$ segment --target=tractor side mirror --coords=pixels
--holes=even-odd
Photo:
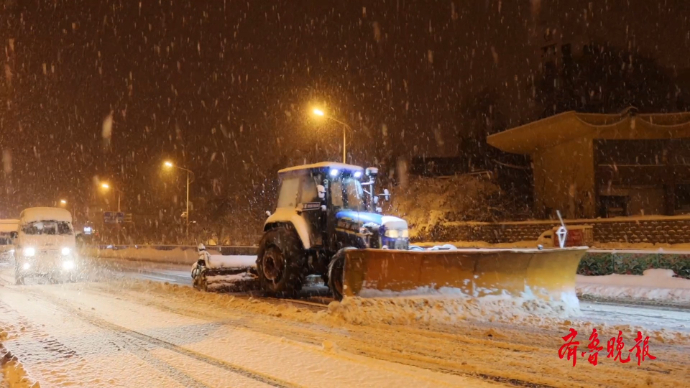
[[[326,191],[325,187],[322,185],[317,185],[317,187],[318,195],[319,199],[323,200],[325,199]]]

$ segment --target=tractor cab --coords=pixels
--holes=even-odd
[[[343,247],[407,249],[409,244],[407,223],[400,218],[380,215],[379,196],[388,199],[389,195],[387,189],[381,196],[374,193],[377,172],[375,168],[364,169],[358,166],[339,163],[324,162],[316,164],[288,168],[279,171],[281,182],[276,212],[267,219],[264,230],[268,230],[285,222],[290,222],[294,227],[306,249],[325,249],[334,252]]]

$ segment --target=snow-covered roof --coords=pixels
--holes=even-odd
[[[18,230],[19,219],[0,219],[0,233],[8,233],[13,232]]]
[[[322,162],[318,163],[291,167],[279,170],[278,173],[281,174],[294,171],[314,169],[329,168],[333,168],[341,170],[354,171],[363,171],[363,168],[359,166],[340,163],[334,162]]]
[[[590,114],[571,111],[559,114],[498,133],[487,137],[488,144],[507,152],[522,154],[528,154],[576,139],[588,138],[595,139],[625,140],[638,139],[665,139],[690,138],[690,113],[640,114],[633,114],[629,109],[619,114]]]
[[[72,217],[70,212],[62,208],[48,207],[35,207],[33,208],[28,208],[23,211],[20,216],[21,222],[24,223],[39,221],[59,221],[72,222]]]

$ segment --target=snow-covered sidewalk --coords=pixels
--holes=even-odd
[[[635,275],[623,275],[589,276],[577,275],[577,292],[584,297],[597,298],[610,300],[639,301],[652,301],[660,303],[686,305],[690,308],[690,280],[674,277],[673,270],[659,269],[647,269],[643,276]]]

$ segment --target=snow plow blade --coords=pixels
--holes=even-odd
[[[576,273],[580,260],[586,252],[587,247],[539,250],[535,249],[466,249],[447,251],[424,252],[368,249],[362,250],[347,250],[343,275],[343,296],[382,297],[438,294],[474,297],[508,294],[515,296],[530,296],[549,301],[564,301],[577,300],[575,288]]]

